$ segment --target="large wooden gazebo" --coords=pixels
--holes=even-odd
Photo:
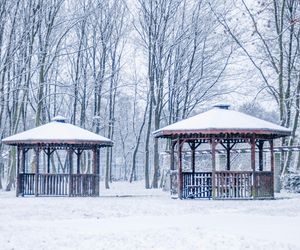
[[[274,152],[273,139],[290,135],[291,131],[284,127],[235,111],[229,109],[229,105],[216,105],[213,109],[195,116],[178,122],[165,127],[154,132],[155,138],[166,138],[171,140],[171,156],[170,160],[171,184],[171,194],[183,198],[201,198],[224,199],[270,199],[274,198]],[[250,157],[245,165],[250,164],[241,170],[231,170],[231,156],[233,147],[237,147],[242,144],[248,145]],[[211,160],[209,171],[195,171],[197,147],[205,143],[209,148]],[[216,157],[220,147],[225,153],[226,163],[224,168],[216,169]],[[183,148],[188,146],[190,150],[190,169],[183,171]],[[269,149],[269,160],[264,159],[264,149],[267,145]]]
[[[49,196],[99,196],[99,186],[100,148],[113,146],[113,142],[109,139],[81,128],[65,122],[65,118],[61,116],[57,116],[49,123],[17,134],[6,138],[1,141],[5,144],[17,147],[17,171],[16,196],[22,195]],[[84,152],[88,153],[92,156],[89,160],[89,167],[85,168],[81,166],[83,162],[87,162],[87,160],[83,161],[82,157]],[[52,167],[62,161],[59,157],[59,153],[64,155],[63,170]]]

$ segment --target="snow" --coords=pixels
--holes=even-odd
[[[141,182],[131,184],[122,182],[111,184],[111,190],[104,190],[101,182],[101,198],[35,197],[16,198],[14,192],[0,192],[0,237],[1,249],[32,249],[152,249],[247,249],[300,249],[299,233],[300,217],[300,195],[278,194],[276,200],[262,201],[237,201],[185,200],[171,199],[168,193],[164,193],[160,190],[145,190]]]
[[[44,125],[22,132],[6,138],[1,141],[7,144],[12,144],[16,142],[30,143],[43,141],[44,143],[50,142],[73,143],[79,142],[84,142],[105,143],[110,144],[113,142],[109,139],[76,126],[72,124],[57,121],[53,121]]]
[[[258,130],[280,132],[288,135],[290,133],[290,129],[281,126],[237,111],[215,107],[208,111],[178,122],[165,127],[158,130],[153,133],[156,134],[162,131],[177,131],[184,130],[191,131],[195,130],[197,131],[201,130],[205,131],[210,130]]]

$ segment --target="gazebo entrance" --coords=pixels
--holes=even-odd
[[[17,146],[17,175],[16,196],[34,195],[37,196],[99,196],[99,184],[100,178],[99,174],[100,162],[100,148],[112,146],[112,141],[106,138],[75,126],[65,122],[65,118],[61,117],[55,117],[52,122],[30,130],[3,139],[3,143],[10,145]],[[64,167],[58,168],[53,168],[59,164]],[[88,163],[87,167],[83,167],[83,162]],[[87,160],[83,161],[84,156],[89,156]]]
[[[272,123],[238,112],[229,109],[229,105],[219,105],[208,111],[195,116],[170,125],[154,132],[155,138],[166,138],[170,140],[171,146],[170,171],[170,179],[171,195],[175,195],[181,198],[238,199],[274,199],[274,139],[290,135],[290,130]],[[249,148],[249,157],[245,163],[241,164],[241,168],[232,169],[231,159],[233,148],[244,144]],[[196,170],[196,154],[197,150],[200,145],[208,145],[209,159],[207,162],[205,170],[200,171]],[[221,150],[225,156],[226,163],[224,168],[217,168],[217,155]],[[186,168],[183,163],[184,151],[189,151],[190,155],[189,159],[190,167]],[[268,145],[270,149],[270,154],[266,162],[264,160],[264,148]]]

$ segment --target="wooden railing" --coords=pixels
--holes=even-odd
[[[261,172],[255,172],[255,174],[254,176],[256,185],[255,190],[255,197],[258,198],[262,199],[267,198],[274,198],[274,177],[272,172],[263,171]]]
[[[273,172],[259,171],[255,172],[249,171],[215,171],[215,189],[212,188],[212,172],[198,172],[194,173],[183,172],[183,181],[182,198],[212,198],[214,191],[214,199],[261,199],[272,198],[274,197],[273,176]]]
[[[203,172],[189,173],[185,172],[184,174],[183,172],[183,192],[182,197],[185,198],[211,198],[212,196],[212,192],[211,194],[212,188],[212,173],[210,172]]]
[[[34,195],[35,187],[35,174],[19,174],[19,181],[18,185],[20,185],[18,189],[19,194],[26,195]]]
[[[20,195],[29,195],[52,196],[99,196],[99,175],[89,174],[71,174],[73,175],[65,174],[38,174],[37,179],[37,186],[36,183],[35,174],[20,174],[18,182],[20,186],[18,189]]]
[[[69,195],[69,177],[71,177],[67,174],[39,174],[38,177],[38,195],[45,196],[65,196]]]
[[[71,196],[99,196],[99,177],[98,175],[88,174],[77,174],[71,176],[71,184],[70,186],[72,191],[71,192]]]
[[[215,172],[215,198],[218,199],[236,199],[234,198],[241,199],[250,199],[252,196],[252,176],[253,172],[247,171],[217,171],[219,172]]]

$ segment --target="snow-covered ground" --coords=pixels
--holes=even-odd
[[[0,192],[0,249],[30,250],[41,249],[167,249],[260,249],[300,249],[300,195],[280,194],[275,201],[223,201],[201,200],[181,200],[171,199],[168,193],[164,193],[160,190],[143,190],[143,183],[113,183],[110,190],[102,190],[101,197],[97,198],[28,197],[24,198],[16,198],[14,192]]]

